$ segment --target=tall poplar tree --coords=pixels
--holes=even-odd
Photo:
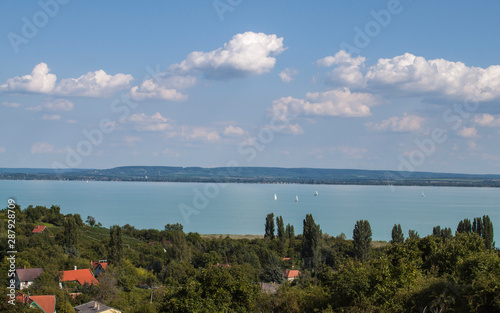
[[[274,219],[274,213],[269,213],[266,218],[265,229],[265,233],[264,238],[267,238],[274,239],[274,232],[275,228]]]
[[[319,264],[319,250],[321,237],[321,233],[320,226],[316,224],[311,214],[307,214],[305,219],[303,221],[303,226],[302,257],[304,261],[304,267],[310,269],[315,269]]]
[[[400,224],[395,224],[392,230],[392,239],[391,243],[403,243],[404,241],[404,237],[401,226]]]
[[[372,241],[372,233],[370,223],[366,220],[358,220],[355,225],[353,232],[354,251],[357,258],[361,260],[364,260],[368,259],[371,241]]]
[[[108,261],[113,264],[117,264],[121,263],[123,252],[123,246],[122,231],[120,226],[116,225],[115,225],[110,228],[110,240],[108,246]]]
[[[282,216],[278,216],[280,217],[276,217],[277,233],[278,238],[281,242],[285,242],[287,238],[286,237],[285,229],[283,220]]]

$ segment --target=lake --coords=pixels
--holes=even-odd
[[[185,183],[66,181],[0,181],[0,195],[1,207],[6,207],[8,198],[14,198],[24,209],[29,205],[60,205],[62,213],[79,213],[84,220],[90,215],[105,226],[130,224],[138,228],[150,228],[163,229],[165,224],[178,222],[184,225],[185,232],[197,232],[203,234],[263,234],[266,214],[273,212],[277,216],[282,215],[285,223],[294,225],[296,234],[302,233],[302,221],[309,212],[324,232],[334,236],[343,233],[350,239],[356,220],[365,219],[370,222],[374,240],[390,240],[393,224],[400,223],[406,236],[409,229],[415,229],[422,236],[432,233],[433,226],[450,227],[454,232],[460,219],[489,215],[495,228],[500,229],[500,189],[495,188],[366,186],[278,184],[241,184]],[[500,243],[500,237],[495,233],[495,240]],[[316,190],[319,196],[313,196]],[[295,202],[296,195],[300,201]]]

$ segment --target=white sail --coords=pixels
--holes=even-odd
[[[274,194],[274,200],[277,200],[277,196],[278,195]]]
[[[295,202],[298,202],[299,201],[298,196],[299,195],[296,195]]]
[[[314,196],[318,196],[319,195],[318,191],[315,191],[314,194]]]

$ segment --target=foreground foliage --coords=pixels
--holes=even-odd
[[[305,216],[302,234],[295,235],[292,225],[286,225],[282,218],[269,214],[263,223],[264,239],[205,238],[196,233],[184,233],[181,224],[167,224],[164,231],[151,229],[139,230],[130,225],[114,226],[109,229],[99,227],[95,218],[88,217],[86,226],[79,215],[62,215],[59,207],[16,207],[16,267],[42,267],[44,272],[29,289],[31,295],[46,294],[56,295],[57,313],[74,312],[73,306],[95,300],[127,312],[390,312],[500,312],[500,258],[493,241],[493,225],[488,217],[476,218],[472,224],[467,218],[459,223],[455,236],[449,228],[435,227],[432,235],[421,238],[413,230],[405,240],[400,225],[393,226],[391,242],[375,249],[371,243],[371,228],[368,220],[357,221],[353,228],[353,240],[347,240],[344,235],[334,237],[324,234],[311,215]],[[99,285],[92,286],[66,285],[59,289],[59,272],[74,268],[90,268],[90,260],[94,260],[107,259],[110,264],[104,274],[98,277]],[[9,264],[7,257],[7,222],[4,210],[0,216],[1,272],[8,273]],[[7,275],[0,275],[0,282],[3,289],[0,312],[34,312],[19,304],[15,306],[7,304]],[[284,281],[283,269],[300,269],[301,277],[291,282]],[[48,226],[45,232],[38,234],[30,233],[34,226],[40,224]],[[277,293],[261,291],[264,283],[274,287]],[[275,237],[275,219],[277,232]]]

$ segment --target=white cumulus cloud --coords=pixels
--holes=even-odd
[[[254,74],[260,74],[268,72],[274,67],[276,60],[274,57],[284,51],[283,38],[279,38],[274,34],[268,35],[263,33],[245,32],[236,35],[222,47],[209,52],[196,51],[189,54],[183,61],[178,64],[172,65],[170,69],[173,73],[177,73],[182,75],[201,72],[206,78],[213,79],[228,79],[236,77],[243,77]]]
[[[50,93],[54,89],[57,78],[55,74],[49,74],[50,70],[47,65],[47,64],[43,62],[37,65],[36,65],[30,74],[22,76],[21,77],[17,76],[8,79],[4,85],[0,85],[0,91],[21,92],[44,93]]]
[[[154,115],[149,116],[144,113],[134,114],[124,120],[124,122],[132,125],[136,130],[141,132],[144,131],[166,131],[172,129],[173,125],[173,121],[167,118],[162,116],[158,111]]]
[[[400,117],[397,116],[391,117],[379,123],[370,122],[365,124],[367,128],[377,131],[384,131],[389,130],[395,132],[414,132],[422,130],[422,125],[425,119],[421,117],[416,115],[411,115],[405,114]]]
[[[99,71],[90,72],[77,78],[62,79],[60,82],[55,88],[53,94],[90,97],[106,97],[110,96],[116,92],[127,88],[133,79],[132,75],[119,73],[115,75],[110,75],[102,70],[97,70]]]
[[[333,56],[328,56],[324,58],[317,61],[317,65],[329,67],[333,65],[337,65],[330,74],[330,79],[335,82],[349,86],[364,86],[365,80],[361,71],[364,66],[365,58],[360,56],[354,58],[349,54],[342,49]]]
[[[370,106],[375,105],[377,102],[374,96],[368,93],[363,93],[351,92],[348,88],[311,93],[307,93],[305,99],[299,99],[291,97],[284,97],[274,101],[271,110],[271,114],[282,115],[328,116],[357,117],[362,117],[370,115]]]
[[[132,75],[119,73],[115,75],[109,75],[104,70],[100,70],[88,73],[77,78],[66,78],[57,83],[57,76],[51,73],[46,63],[42,62],[34,67],[31,74],[18,77],[8,78],[5,84],[0,85],[0,91],[7,92],[26,92],[70,96],[99,97],[107,97],[120,90],[127,88],[133,79]]]
[[[132,97],[135,99],[147,98],[160,99],[174,101],[183,101],[187,99],[187,95],[180,92],[175,88],[186,88],[193,85],[197,79],[192,76],[176,76],[178,75],[170,77],[161,77],[159,76],[155,79],[150,79],[146,80],[139,86],[132,87],[130,92]]]
[[[487,68],[469,67],[461,62],[456,62],[440,59],[426,60],[425,58],[408,53],[388,59],[379,59],[375,65],[365,68],[365,59],[361,57],[353,57],[344,51],[340,51],[334,56],[329,56],[317,61],[317,64],[325,66],[336,65],[330,74],[330,80],[336,83],[341,82],[352,88],[362,87],[374,91],[389,92],[397,95],[438,97],[453,100],[460,100],[467,99],[475,101],[490,101],[500,98],[500,65],[493,65]]]

